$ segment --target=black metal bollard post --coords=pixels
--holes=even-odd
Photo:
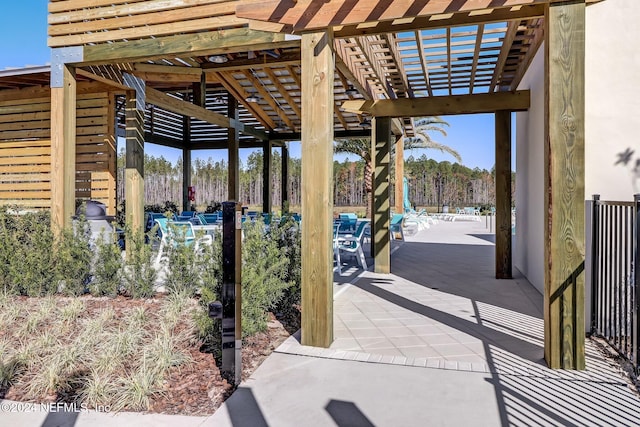
[[[241,361],[241,285],[241,228],[242,220],[240,203],[232,202],[224,202],[222,206],[223,216],[223,239],[222,256],[223,266],[222,303],[222,358],[221,375],[231,383],[237,386],[241,381],[241,374],[242,370]]]

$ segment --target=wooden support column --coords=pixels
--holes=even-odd
[[[189,211],[191,203],[189,199],[189,193],[188,189],[191,184],[191,149],[189,148],[191,137],[191,118],[185,115],[183,118],[183,140],[182,157],[183,161],[182,166],[183,183],[182,188],[182,211]],[[194,88],[194,104],[196,101],[195,86]],[[185,94],[186,101],[188,101],[188,94]]]
[[[263,143],[263,213],[271,213],[272,199],[272,142],[266,139]]]
[[[495,113],[495,172],[496,180],[495,184],[496,198],[496,228],[495,245],[496,279],[512,279],[512,251],[511,192],[511,111],[502,110]]]
[[[325,32],[309,33],[301,35],[301,53],[302,85],[301,89],[302,135],[301,141],[302,147],[302,266],[301,280],[302,304],[302,319],[301,338],[302,344],[320,347],[329,347],[333,340],[333,236],[333,115],[334,107],[333,86],[335,66],[332,29]]]
[[[126,91],[126,126],[125,133],[126,143],[125,190],[126,210],[125,214],[127,224],[135,233],[144,231],[144,120],[145,100],[144,81],[131,76],[126,75],[130,88],[135,86],[136,90]]]
[[[116,109],[115,94],[111,91],[108,95],[107,126],[107,131],[104,137],[104,141],[105,145],[112,154],[108,167],[107,202],[107,215],[112,216],[116,216],[117,200],[117,147],[116,124]]]
[[[585,1],[566,1],[548,4],[545,9],[545,154],[545,205],[544,209],[545,239],[545,263],[546,269],[544,294],[545,358],[550,368],[575,369],[585,369],[584,286],[585,232],[584,134],[585,122]]]
[[[404,213],[404,197],[405,199],[404,190],[404,135],[399,135],[396,140],[395,147],[395,213]]]
[[[239,148],[239,130],[233,125],[228,128],[228,195],[227,199],[231,201],[243,202],[239,200],[239,169],[240,165]],[[239,118],[238,103],[231,93],[227,93],[228,109],[228,116],[234,124],[239,122]]]
[[[373,119],[372,134],[372,152],[374,173],[373,182],[373,193],[372,232],[373,240],[375,273],[390,274],[390,193],[389,188],[391,136],[391,119],[387,117],[377,117]]]
[[[285,141],[282,146],[281,153],[281,175],[281,206],[283,214],[289,212],[289,190],[288,186],[289,174],[288,170],[289,156],[289,152],[288,147]]]
[[[75,212],[76,142],[76,87],[75,68],[62,64],[60,73],[55,81],[52,75],[51,90],[51,225],[56,234],[60,233],[62,229],[70,227],[72,218]]]
[[[191,127],[192,123],[190,115],[183,115],[183,147],[182,151],[183,165],[183,211],[190,211],[192,203],[189,199],[189,188],[192,184],[192,177],[191,168],[192,160],[191,137]],[[192,89],[193,98],[192,100],[193,104],[206,109],[206,74],[202,71],[200,81],[193,84]],[[189,102],[189,95],[185,93],[185,101]]]

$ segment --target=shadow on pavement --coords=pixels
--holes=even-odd
[[[338,427],[374,427],[374,425],[359,409],[353,402],[344,401],[331,399],[325,408],[332,418]]]
[[[492,328],[464,320],[456,316],[411,300],[381,288],[379,285],[387,286],[389,282],[368,278],[364,278],[353,285],[369,293],[401,307],[434,320],[495,346],[532,362],[546,366],[542,358],[544,348]],[[492,370],[496,367],[489,363],[489,366]]]
[[[49,412],[47,416],[43,422],[42,421],[41,427],[74,427],[80,412],[76,411],[69,412],[60,410],[60,412]]]
[[[514,268],[514,279],[506,280],[495,280],[495,246],[491,245],[448,244],[436,243],[405,242],[393,256],[391,266],[393,274],[422,286],[493,305],[538,318],[542,318],[542,295]]]
[[[243,387],[239,387],[225,402],[232,425],[237,426],[268,427],[268,424],[265,419],[257,401],[256,400],[251,389]]]

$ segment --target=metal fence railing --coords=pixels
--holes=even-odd
[[[592,275],[591,334],[602,337],[622,355],[632,363],[636,369],[640,368],[640,342],[638,290],[640,286],[640,273],[638,268],[640,261],[639,241],[640,237],[640,194],[634,196],[634,202],[619,202],[601,201],[599,195],[593,195],[592,212]]]

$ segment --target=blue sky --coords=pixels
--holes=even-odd
[[[29,65],[44,65],[50,62],[50,51],[47,46],[47,0],[25,0],[17,2],[3,0],[0,6],[0,71],[9,67],[23,67]],[[434,135],[435,141],[449,145],[461,154],[463,164],[472,168],[477,167],[490,170],[494,164],[494,127],[492,114],[479,115],[449,116],[443,118],[451,125],[447,130],[448,136]],[[177,150],[147,144],[146,151],[155,156],[162,155],[173,162],[181,153]],[[414,150],[406,154],[418,157],[424,154],[438,161],[446,160],[455,161],[450,155],[441,153],[436,150]],[[226,154],[223,150],[195,152],[193,157],[209,158],[226,158]],[[292,157],[300,157],[300,143],[292,143],[290,149]],[[243,150],[240,157],[245,158],[251,150]],[[515,160],[511,166],[515,169]]]

